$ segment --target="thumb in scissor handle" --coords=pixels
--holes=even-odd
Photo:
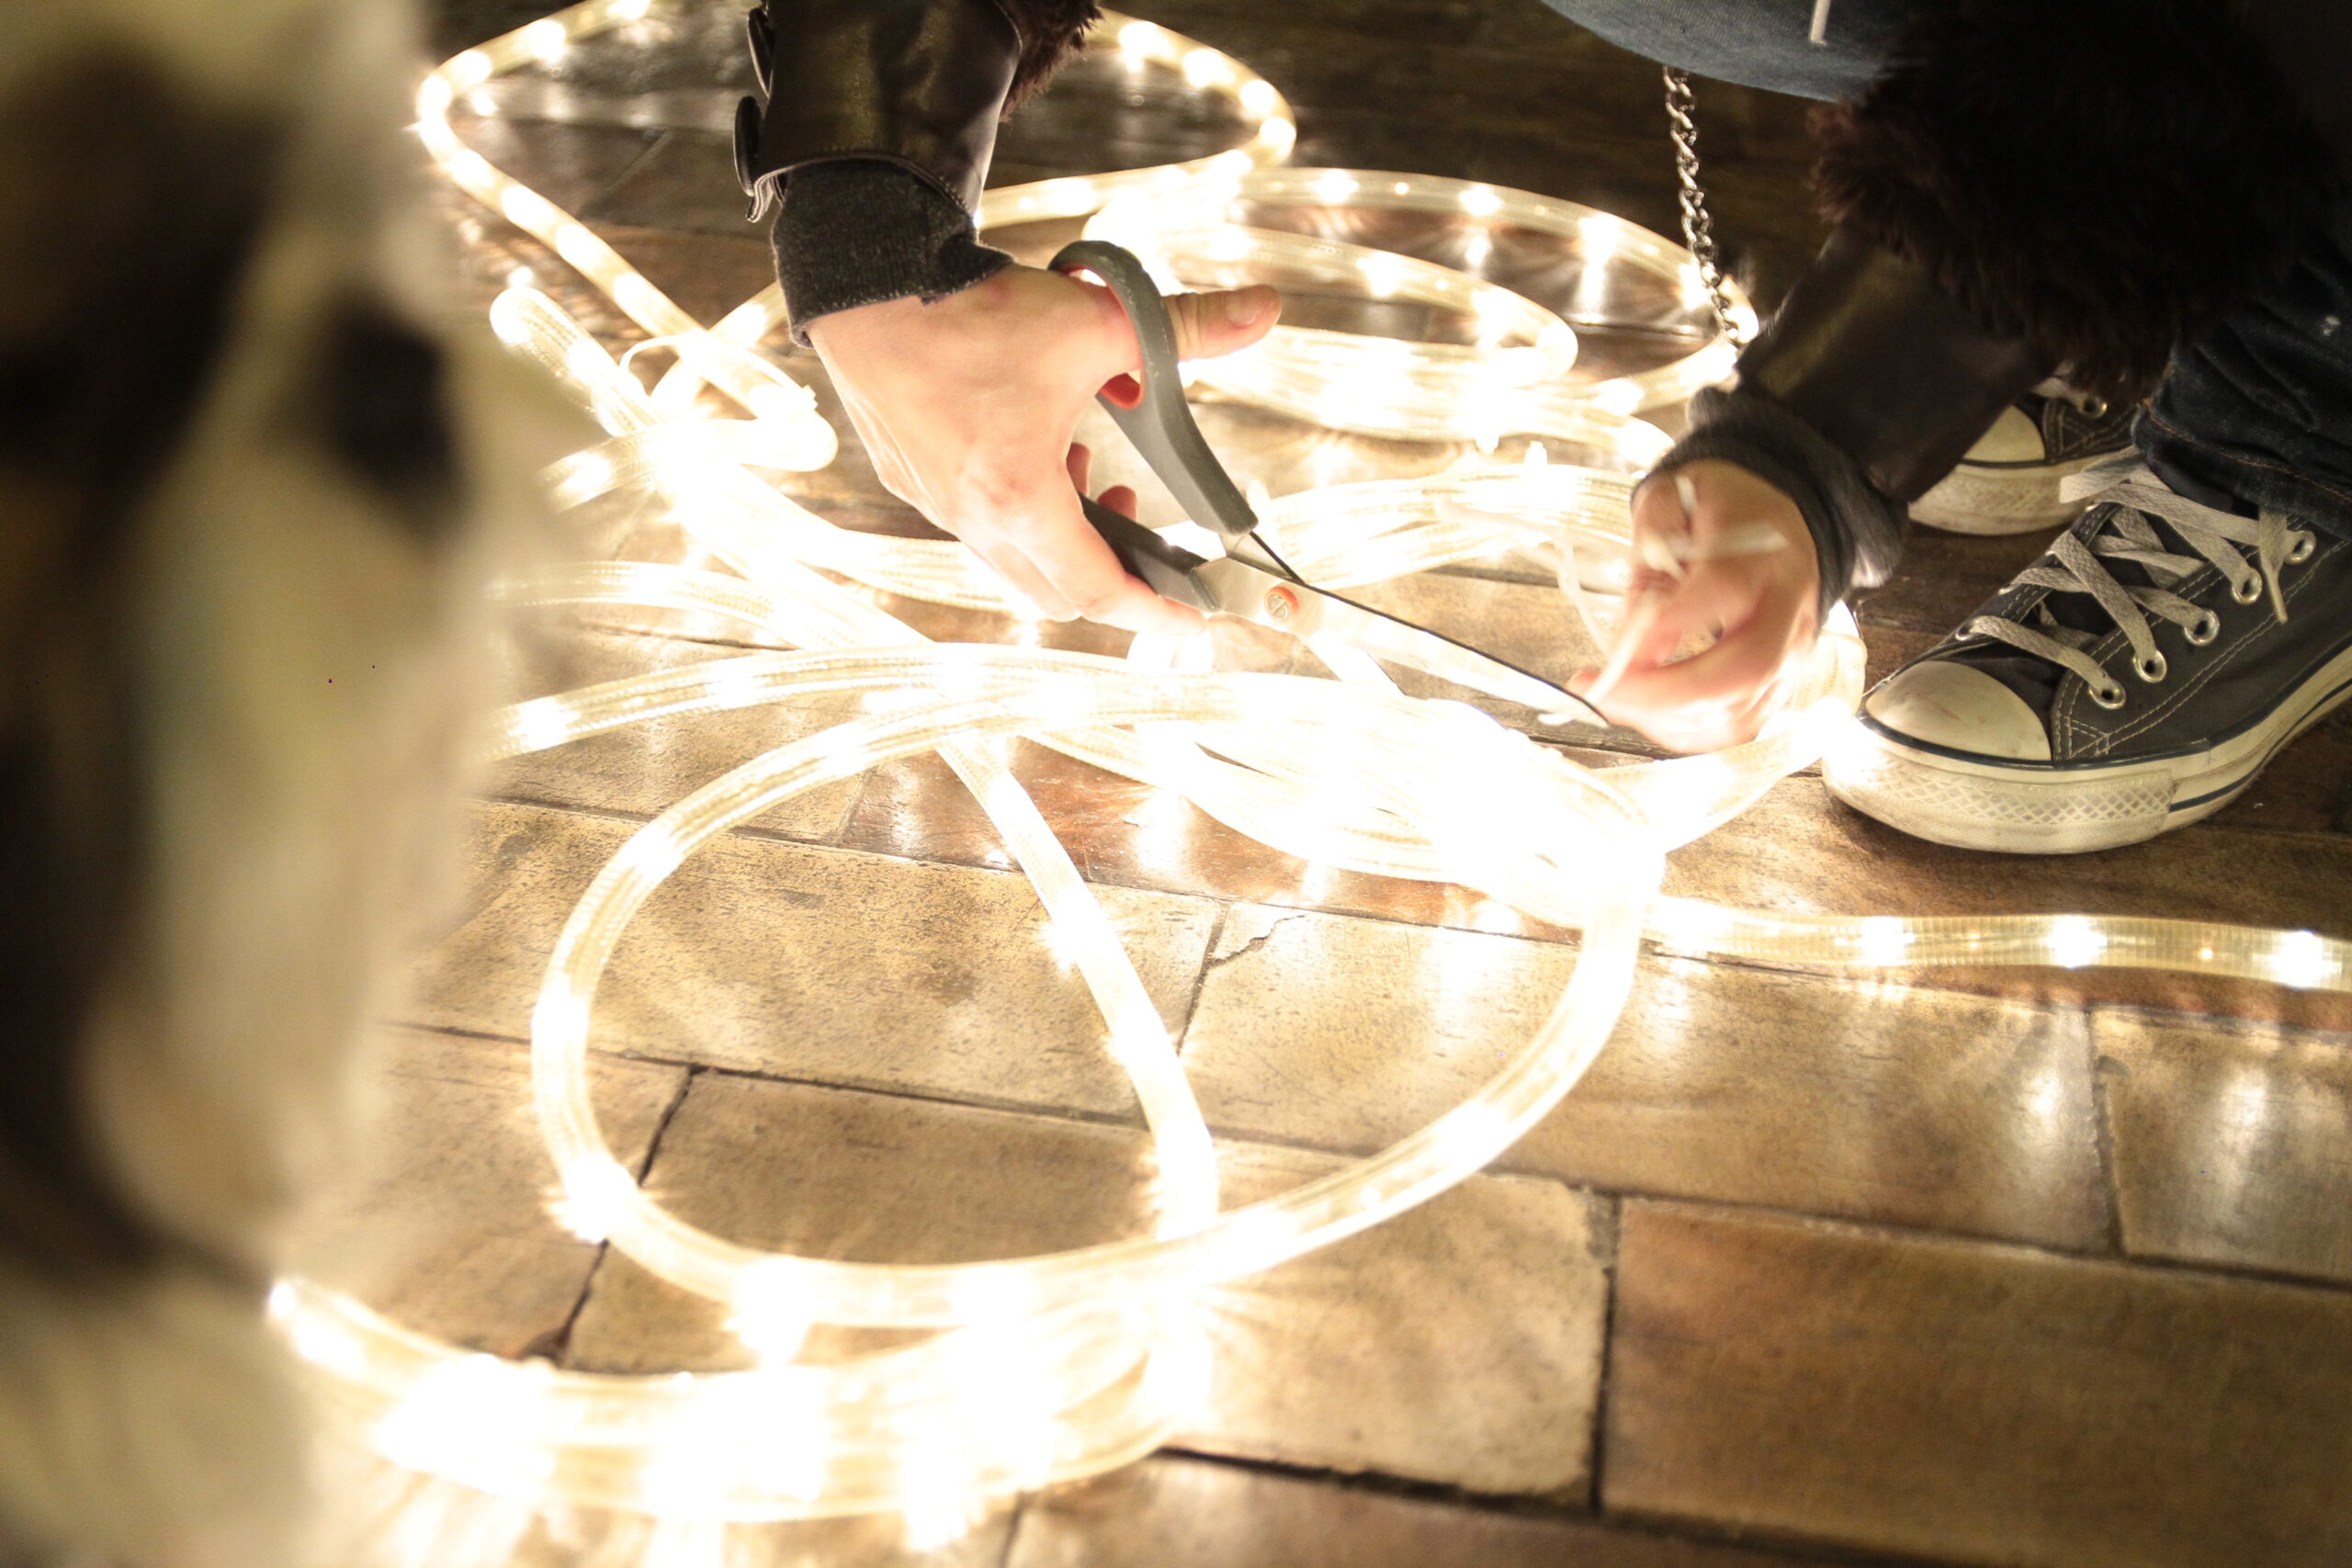
[[[1099,276],[1124,306],[1140,350],[1139,398],[1130,406],[1103,394],[1097,399],[1193,521],[1218,534],[1229,546],[1258,527],[1254,512],[1202,436],[1184,398],[1172,320],[1163,299],[1140,261],[1126,249],[1102,241],[1080,240],[1064,247],[1048,264],[1054,271],[1085,270]]]

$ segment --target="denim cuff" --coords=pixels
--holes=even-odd
[[[2202,394],[2214,378],[2197,364],[2194,400],[2179,396],[2190,374],[2177,373],[2137,416],[2132,426],[2135,444],[2159,476],[2183,494],[2225,510],[2274,510],[2337,538],[2352,538],[2352,485],[2341,474],[2340,446],[2323,435],[2316,439],[2283,421],[2271,432],[2232,420]],[[2215,414],[2203,423],[2191,424],[2172,403],[2188,401],[2188,412]],[[2190,434],[2191,429],[2226,433],[2240,439],[2216,440]],[[2223,382],[2224,395],[2242,395],[2234,383]]]
[[[824,314],[915,295],[929,303],[980,282],[1012,263],[1009,254],[978,243],[972,220],[956,202],[918,175],[879,159],[855,157],[796,169],[784,185],[782,204],[772,231],[772,247],[795,341],[805,344],[808,324]]]
[[[1854,460],[1765,392],[1745,388],[1702,389],[1692,401],[1692,429],[1652,470],[1654,477],[1701,460],[1720,460],[1743,468],[1790,496],[1800,509],[1815,545],[1820,581],[1819,612],[1824,615],[1852,591],[1878,586],[1889,579],[1900,557],[1907,521],[1906,509],[1872,487]]]

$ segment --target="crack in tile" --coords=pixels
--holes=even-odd
[[[1204,976],[1245,956],[1264,946],[1283,925],[1303,918],[1311,911],[1299,910],[1280,914],[1270,923],[1264,931],[1250,939],[1233,952],[1221,955],[1211,953],[1204,962],[1203,972]]]

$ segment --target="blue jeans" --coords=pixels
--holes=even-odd
[[[2153,467],[2177,487],[2194,493],[2215,491],[2352,538],[2352,205],[2312,241],[2290,275],[2176,353],[2167,375],[2135,423],[2134,438]],[[1545,0],[1554,8],[1622,48],[1702,75],[1771,91],[1828,100],[1860,89],[1876,73],[1889,43],[1916,12],[1939,0],[1834,0],[1826,46],[1807,40],[1813,0]]]

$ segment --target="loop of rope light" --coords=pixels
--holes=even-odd
[[[589,562],[499,587],[508,603],[643,605],[721,616],[801,650],[749,654],[516,704],[496,717],[489,753],[512,757],[650,719],[858,693],[867,715],[752,760],[646,823],[605,866],[558,938],[532,1018],[533,1089],[569,1228],[728,1308],[754,1370],[656,1377],[585,1373],[458,1350],[309,1282],[283,1281],[272,1305],[326,1405],[398,1465],[499,1496],[701,1521],[752,1521],[899,1510],[917,1542],[954,1535],[986,1498],[1117,1467],[1157,1448],[1192,1414],[1204,1374],[1195,1293],[1369,1227],[1479,1170],[1571,1090],[1615,1027],[1644,939],[1673,952],[1860,968],[1960,963],[2150,965],[2352,990],[2352,946],[2313,934],[2147,919],[1793,917],[1657,896],[1662,854],[1730,818],[1847,733],[1863,679],[1860,634],[1840,610],[1764,737],[1723,753],[1591,772],[1463,705],[1404,698],[1369,660],[1330,659],[1340,682],[1196,671],[1207,645],[1139,637],[1125,660],[1013,647],[935,644],[822,572],[913,598],[1001,612],[1011,607],[959,544],[882,538],[833,527],[752,471],[821,468],[837,446],[811,395],[754,348],[784,318],[772,288],[706,330],[577,220],[466,148],[447,118],[459,94],[649,14],[650,0],[591,0],[452,58],[419,91],[419,136],[449,177],[551,247],[675,358],[650,390],[545,295],[510,289],[492,308],[498,334],[561,378],[609,434],[546,476],[559,507],[618,494],[661,510],[735,575],[642,563]],[[1136,1089],[1150,1152],[1152,1234],[1038,1258],[959,1265],[849,1264],[742,1247],[683,1222],[645,1193],[603,1140],[588,1091],[586,1043],[598,978],[629,918],[696,847],[802,790],[931,750],[941,753],[994,822],[1106,1021],[1105,1048]],[[1164,789],[1272,847],[1337,868],[1462,884],[1582,936],[1573,977],[1544,1025],[1462,1104],[1380,1153],[1262,1202],[1220,1210],[1215,1149],[1168,1032],[1107,918],[1004,760],[1015,735]],[[1549,198],[1431,176],[1278,168],[1295,134],[1281,95],[1237,62],[1149,23],[1112,17],[1103,25],[1127,70],[1177,70],[1193,89],[1232,96],[1251,129],[1242,146],[1192,163],[990,191],[984,223],[1086,217],[1179,278],[1241,265],[1463,310],[1481,325],[1479,344],[1447,347],[1283,328],[1258,349],[1196,367],[1227,394],[1352,431],[1490,443],[1501,431],[1572,440],[1630,469],[1657,457],[1667,438],[1633,412],[1681,399],[1728,367],[1722,341],[1646,374],[1577,383],[1570,321],[1496,285],[1406,256],[1226,220],[1235,204],[1351,206],[1466,214],[1574,242],[1589,269],[1620,264],[1654,276],[1690,303],[1688,253],[1610,216]],[[1533,544],[1555,548],[1567,589],[1577,547],[1623,557],[1628,542],[1626,475],[1540,460],[1316,489],[1266,502],[1263,525],[1311,577],[1340,587]],[[818,1324],[933,1331],[910,1344],[821,1366],[794,1359]],[[712,417],[710,392],[745,417]]]
[[[1576,361],[1576,333],[1564,316],[1498,284],[1428,262],[1326,237],[1244,226],[1228,220],[1237,205],[1295,206],[1445,214],[1566,240],[1580,266],[1578,294],[1589,309],[1614,268],[1655,279],[1689,315],[1707,310],[1706,285],[1686,251],[1615,217],[1578,204],[1474,182],[1384,171],[1274,168],[1211,176],[1171,195],[1116,195],[1090,222],[1086,234],[1128,245],[1174,283],[1211,284],[1235,265],[1282,280],[1360,288],[1377,299],[1405,299],[1466,312],[1477,322],[1477,344],[1409,344],[1354,333],[1278,325],[1260,345],[1193,367],[1199,380],[1230,395],[1332,428],[1407,440],[1474,440],[1487,446],[1511,433],[1592,441],[1595,410],[1625,414],[1681,402],[1730,372],[1736,345],[1718,335],[1686,355],[1649,371],[1580,383],[1565,378]],[[1726,283],[1734,321],[1752,336],[1757,318],[1736,283]]]

